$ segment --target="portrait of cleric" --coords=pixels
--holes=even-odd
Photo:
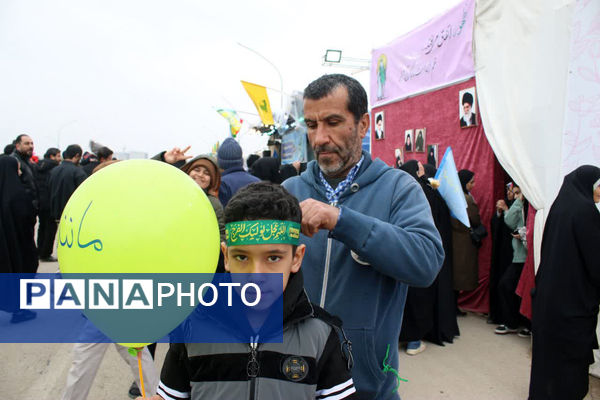
[[[464,128],[477,125],[476,104],[475,87],[471,87],[463,90],[459,92],[459,106],[460,122],[460,126]]]
[[[382,111],[375,114],[375,127],[374,125],[375,136],[376,140],[380,140],[385,138],[385,129],[384,112]]]

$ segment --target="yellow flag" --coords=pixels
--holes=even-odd
[[[255,106],[264,125],[274,125],[274,121],[266,89],[264,86],[257,85],[249,82],[241,81],[241,82]]]

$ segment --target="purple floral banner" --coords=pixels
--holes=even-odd
[[[472,53],[472,43],[475,0],[465,0],[447,12],[392,42],[387,46],[372,50],[370,97],[372,107],[385,104],[469,78],[474,76],[474,65]]]

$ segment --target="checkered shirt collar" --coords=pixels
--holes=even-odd
[[[337,185],[336,189],[333,189],[331,185],[327,181],[324,176],[321,170],[319,168],[319,177],[326,190],[326,196],[329,203],[332,204],[337,205],[338,202],[341,195],[348,186],[350,186],[359,170],[361,166],[364,159],[364,154],[356,165],[352,168],[345,179]]]

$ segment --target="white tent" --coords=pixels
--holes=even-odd
[[[565,175],[577,167],[585,164],[600,165],[600,53],[600,1],[576,0],[477,0],[474,34],[476,77],[482,118],[487,138],[503,168],[519,183],[526,197],[537,210],[535,229],[535,254],[537,268],[544,222]]]

